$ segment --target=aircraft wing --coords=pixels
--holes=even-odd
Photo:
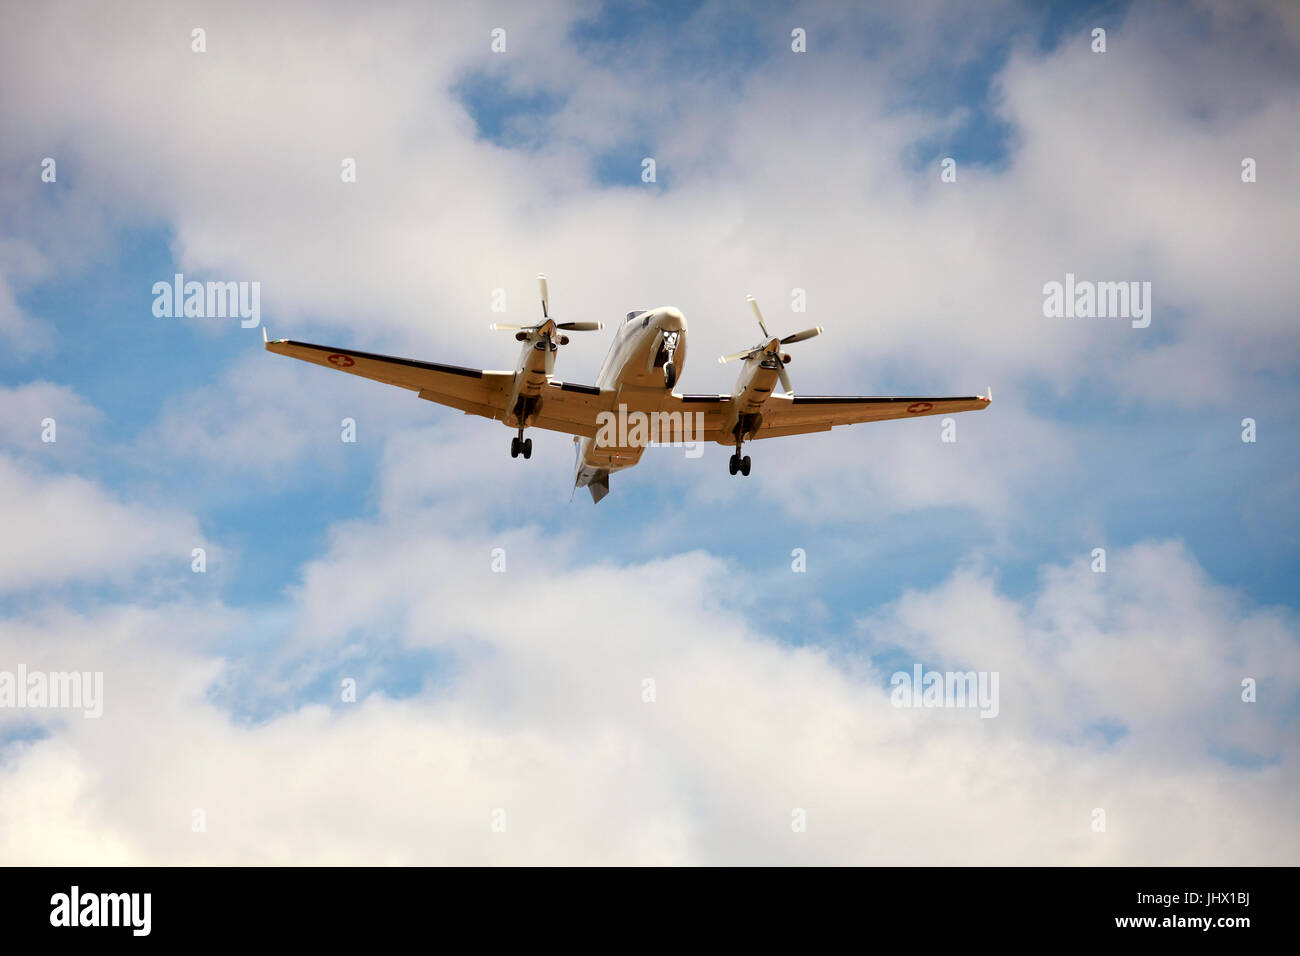
[[[515,375],[507,371],[489,371],[421,361],[283,339],[267,342],[265,347],[269,351],[417,392],[418,397],[490,419],[502,419],[511,396]],[[532,426],[593,438],[597,432],[596,415],[608,405],[608,398],[596,387],[553,381],[546,386],[541,409]]]
[[[796,396],[773,395],[764,406],[762,427],[756,435],[758,439],[828,430],[834,426],[982,410],[990,404],[991,399],[978,396],[960,397],[814,396]]]
[[[990,404],[992,397],[834,396],[772,395],[763,406],[761,427],[753,438],[760,439],[830,430],[834,426],[982,410]],[[683,411],[704,413],[706,439],[730,444],[730,436],[722,434],[721,426],[731,401],[730,396],[686,395],[681,398]]]

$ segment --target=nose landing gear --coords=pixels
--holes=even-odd
[[[664,366],[664,375],[665,387],[670,389],[675,385],[677,377],[677,371],[674,361],[674,356],[679,340],[680,332],[676,331],[664,332],[663,341],[663,347],[667,357]]]

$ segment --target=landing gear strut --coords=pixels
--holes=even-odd
[[[729,473],[734,476],[738,472],[744,476],[750,475],[751,463],[749,456],[741,456],[740,452],[743,446],[743,442],[738,441],[736,447],[736,452],[730,457],[729,464]]]
[[[678,345],[680,333],[676,331],[664,332],[663,347],[666,353],[666,361],[664,365],[664,375],[665,387],[670,389],[675,385],[677,377],[677,371],[674,360],[675,351]]]
[[[532,442],[531,438],[523,439],[523,427],[518,429],[518,435],[511,440],[511,457],[516,458],[522,455],[526,459],[531,458],[532,446]]]

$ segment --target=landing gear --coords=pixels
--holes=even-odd
[[[671,389],[675,385],[677,378],[677,370],[674,360],[675,353],[680,339],[680,331],[670,331],[663,334],[661,357],[665,358],[664,371],[665,388]]]
[[[518,458],[521,454],[523,458],[527,459],[531,458],[532,446],[532,442],[531,438],[523,439],[523,429],[521,428],[518,435],[511,440],[511,458]]]
[[[740,452],[742,447],[742,443],[738,443],[736,452],[730,457],[729,464],[729,473],[734,476],[739,472],[744,476],[749,476],[751,467],[751,461],[749,456],[741,456]]]

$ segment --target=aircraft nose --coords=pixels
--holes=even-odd
[[[674,307],[663,307],[657,311],[656,324],[665,331],[683,331],[686,326],[684,315],[680,310]]]

